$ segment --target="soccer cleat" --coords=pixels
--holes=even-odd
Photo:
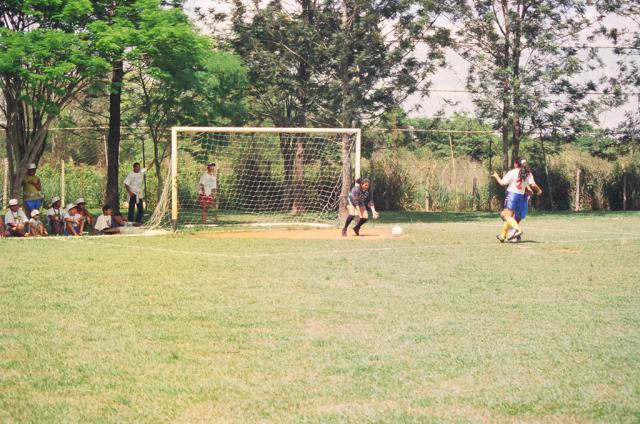
[[[516,230],[508,239],[509,241],[518,240],[520,239],[523,233],[523,231],[521,230]]]
[[[502,243],[506,242],[505,241],[505,238],[501,237],[500,235],[496,235],[497,240]]]
[[[358,227],[354,227],[353,230],[356,235],[359,236],[359,229]]]
[[[346,237],[347,235],[347,228],[343,228],[341,233],[343,237]]]

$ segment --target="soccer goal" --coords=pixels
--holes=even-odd
[[[172,127],[171,132],[170,168],[163,193],[149,222],[150,226],[172,226],[173,230],[190,226],[239,225],[304,225],[329,224],[337,219],[353,180],[360,175],[361,129],[317,128],[181,127]]]

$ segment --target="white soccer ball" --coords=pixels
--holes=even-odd
[[[399,226],[394,226],[391,230],[391,234],[396,237],[402,235],[402,228]]]

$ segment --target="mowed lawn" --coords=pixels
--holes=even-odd
[[[319,422],[640,422],[640,213],[535,215],[524,222],[526,244],[500,245],[494,238],[501,224],[495,215],[386,214],[375,226],[389,228],[393,221],[400,222],[407,236],[399,239],[291,240],[204,238],[191,234],[162,236],[0,241],[0,422]]]

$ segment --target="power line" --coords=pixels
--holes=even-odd
[[[579,93],[572,93],[567,91],[557,92],[549,92],[541,92],[540,94],[554,95],[573,94],[598,95],[613,95],[618,93],[596,91],[590,91]],[[476,93],[470,90],[456,89],[428,89],[427,91],[431,93]],[[621,92],[618,94],[635,95],[640,95],[640,92]]]

